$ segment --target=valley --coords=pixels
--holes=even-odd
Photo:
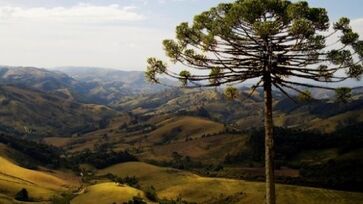
[[[142,72],[125,72],[116,70],[64,68],[57,70],[52,70],[2,67],[0,82],[0,203],[25,203],[16,197],[23,188],[28,192],[27,203],[126,203],[132,200],[143,200],[148,203],[200,203],[205,204],[262,203],[264,199],[263,110],[263,92],[259,89],[249,98],[250,87],[240,87],[237,100],[228,100],[220,89],[191,89],[155,87],[144,82]],[[363,134],[363,94],[361,86],[353,89],[353,98],[347,103],[337,103],[327,90],[310,89],[316,98],[308,102],[293,102],[277,90],[273,90],[276,139],[276,153],[277,197],[278,203],[340,203],[344,204],[359,203],[363,200],[363,168]],[[171,84],[175,83],[166,79]]]

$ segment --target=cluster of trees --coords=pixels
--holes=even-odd
[[[164,162],[164,165],[167,166],[178,169],[186,169],[184,170],[196,168],[200,168],[204,165],[199,161],[194,161],[188,156],[184,156],[180,154],[177,152],[173,152],[171,156],[172,156],[172,159],[170,161]]]
[[[164,199],[159,201],[159,204],[197,204],[194,202],[190,202],[186,201],[179,197],[180,198],[174,199],[176,200],[172,199],[170,200]]]
[[[191,157],[182,155],[181,154],[177,152],[173,152],[171,156],[172,156],[172,159],[167,161],[160,161],[150,160],[147,162],[160,166],[169,167],[182,170],[190,170],[197,171],[201,174],[209,176],[212,176],[212,172],[214,173],[223,170],[223,166],[220,164],[207,164],[203,163],[200,161],[193,160]]]
[[[200,107],[195,110],[191,111],[186,110],[182,110],[177,112],[176,115],[185,116],[187,115],[190,116],[202,117],[205,118],[212,119],[210,114],[209,114],[208,110],[203,107]]]
[[[324,187],[332,188],[342,190],[357,191],[361,192],[363,183],[363,174],[362,176],[363,168],[363,160],[359,155],[359,157],[348,159],[342,160],[332,159],[322,163],[304,164],[300,169],[301,181],[310,185]]]
[[[157,142],[156,145],[167,144],[171,142],[182,132],[182,128],[180,127],[174,127],[176,128],[171,128],[173,129],[169,132],[162,135],[161,138],[162,138],[161,141]]]
[[[76,165],[84,163],[88,163],[99,169],[107,167],[115,164],[124,162],[137,161],[138,159],[127,151],[124,151],[116,152],[112,150],[101,150],[91,151],[88,149],[80,153],[71,157],[70,160],[72,163]]]
[[[137,188],[139,189],[140,187],[139,180],[134,176],[132,176],[120,177],[112,174],[108,174],[104,176],[119,185],[125,184],[132,187]]]
[[[351,151],[360,147],[363,145],[363,136],[361,132],[363,129],[363,123],[357,124],[340,129],[333,133],[328,134],[324,134],[317,132],[309,131],[305,131],[297,129],[277,128],[273,128],[276,133],[275,139],[277,146],[275,160],[284,161],[288,161],[300,153],[309,150],[319,150],[333,148],[338,148],[339,152],[342,153],[347,150]],[[246,161],[253,161],[260,162],[264,161],[264,156],[263,152],[264,148],[264,144],[263,129],[255,129],[250,131],[247,145],[249,148],[234,155],[228,154],[225,159],[225,163],[234,163]]]
[[[152,124],[144,123],[140,124],[128,125],[124,123],[119,129],[124,130],[126,132],[130,132],[141,131],[143,133],[148,133],[156,129],[156,126]]]
[[[339,156],[351,152],[358,150],[363,146],[363,123],[357,124],[340,129],[333,133],[329,134],[323,134],[316,132],[305,131],[293,129],[277,128],[273,129],[276,133],[275,140],[276,144],[275,167],[286,166],[300,170],[300,178],[277,178],[279,182],[294,184],[299,184],[347,190],[360,190],[363,183],[363,161],[360,154],[350,157],[344,157],[344,159],[339,159]],[[264,142],[263,129],[259,130],[252,130],[247,143],[248,148],[234,155],[228,154],[225,158],[225,164],[256,163],[263,167],[264,155]],[[332,158],[327,161],[316,163],[314,161],[297,163],[295,160],[297,155],[309,151],[322,151],[329,149],[336,149],[338,154],[338,158]]]
[[[130,199],[128,202],[124,202],[123,204],[147,204],[146,200],[145,202],[144,199],[142,197],[138,196],[134,196],[131,201]]]
[[[51,198],[51,203],[54,204],[70,204],[72,199],[76,196],[76,195],[69,192],[64,192],[59,195],[56,195]]]
[[[28,202],[32,200],[29,198],[29,197],[27,189],[24,188],[22,189],[15,195],[15,199],[19,201],[23,201]]]
[[[157,201],[156,202],[160,204],[197,204],[194,202],[190,202],[186,201],[181,198],[177,198],[176,200],[172,200],[164,199]],[[129,201],[124,203],[125,204],[147,204],[147,203],[143,198],[138,196],[134,196],[132,200]]]
[[[65,158],[61,158],[63,151],[56,147],[31,141],[18,138],[14,136],[10,136],[2,134],[0,134],[0,143],[6,144],[8,146],[26,155],[30,155],[32,160],[26,160],[22,159],[22,160],[18,159],[20,164],[27,168],[36,169],[37,165],[41,164],[49,168],[58,168],[66,164]]]
[[[115,152],[107,145],[100,145],[96,147],[95,152],[87,149],[77,154],[73,155],[67,156],[64,151],[59,148],[52,146],[23,139],[18,138],[14,136],[8,136],[0,133],[0,142],[20,152],[25,155],[30,156],[25,159],[24,156],[16,154],[12,155],[23,167],[32,169],[36,169],[39,164],[48,168],[55,169],[63,167],[73,169],[78,169],[79,164],[84,163],[88,163],[98,168],[104,168],[111,165],[124,162],[135,161],[139,160],[135,156],[126,151]]]

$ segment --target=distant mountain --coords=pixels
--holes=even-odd
[[[138,94],[153,93],[158,92],[165,89],[167,87],[160,85],[154,85],[147,82],[145,80],[144,72],[140,71],[125,71],[114,69],[103,68],[87,67],[62,67],[53,69],[64,73],[82,82],[93,82],[101,84],[105,89],[112,91],[116,91],[125,90],[129,91],[129,94]],[[164,79],[164,82],[168,83],[172,83],[174,82]]]
[[[38,89],[42,91],[49,92],[71,87],[76,90],[82,89],[82,85],[77,81],[65,74],[60,72],[55,72],[43,69],[31,67],[10,67],[4,66],[0,68],[0,84],[12,84],[24,86],[29,88],[33,88]]]
[[[62,95],[67,95],[67,97],[75,99],[82,102],[91,103],[102,103],[107,101],[105,99],[92,92],[97,89],[101,88],[99,84],[95,83],[87,83],[81,82],[61,72],[57,71],[52,71],[44,69],[32,67],[14,67],[2,66],[0,69],[0,85],[15,85],[21,87],[29,88],[42,91],[46,93],[58,93]]]
[[[116,112],[105,106],[89,104],[81,104],[66,96],[56,93],[47,93],[33,89],[11,85],[0,85],[0,132],[8,133],[12,133],[16,135],[25,135],[30,138],[34,137],[53,136],[70,136],[75,133],[80,133],[94,130],[100,128],[107,123],[108,118],[116,114]]]
[[[258,89],[252,97],[248,98],[249,89],[243,87],[240,91],[240,97],[233,101],[226,99],[221,90],[217,91],[211,89],[195,90],[188,90],[178,89],[168,90],[161,93],[125,98],[112,106],[120,110],[131,111],[136,114],[146,115],[149,117],[157,117],[161,115],[189,115],[202,117],[206,117],[212,120],[227,124],[232,124],[236,125],[238,129],[245,129],[263,126],[263,91]],[[304,103],[300,102],[296,99],[294,101],[277,91],[274,92],[275,125],[283,127],[297,127],[305,129],[313,129],[328,132],[334,131],[337,127],[341,127],[363,121],[361,115],[363,112],[363,97],[359,88],[355,88],[352,101],[346,104],[341,104],[335,103],[334,93],[331,91],[313,89],[312,92],[317,99]],[[296,94],[290,96],[296,98]]]
[[[145,82],[143,72],[129,72],[116,70],[96,68],[66,68],[52,69],[50,70],[32,67],[18,67],[0,66],[0,85],[14,85],[39,90],[48,93],[56,93],[64,95],[83,103],[93,103],[107,105],[126,96],[130,96],[145,93],[155,93],[166,88],[159,85],[152,85]]]

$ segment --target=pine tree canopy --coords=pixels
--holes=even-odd
[[[342,18],[331,25],[327,12],[324,8],[310,8],[307,2],[298,2],[294,3],[286,0],[238,0],[232,3],[223,3],[194,17],[192,24],[185,22],[176,27],[176,39],[163,41],[164,48],[172,63],[179,63],[188,68],[178,73],[167,67],[166,63],[155,58],[148,59],[148,65],[145,77],[150,81],[158,84],[160,75],[166,75],[180,80],[185,87],[205,87],[237,84],[255,78],[259,81],[254,87],[261,86],[264,82],[264,76],[270,76],[272,85],[286,93],[283,88],[292,89],[301,93],[297,86],[327,88],[316,82],[328,82],[335,83],[350,78],[360,79],[363,72],[362,60],[363,56],[363,41],[359,40],[359,35],[353,31],[348,18]],[[194,69],[201,70],[193,74],[189,71]]]

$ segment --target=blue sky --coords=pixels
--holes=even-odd
[[[47,67],[66,66],[70,65],[77,66],[91,66],[117,68],[127,70],[144,70],[146,58],[151,56],[164,57],[161,43],[163,39],[173,37],[175,25],[183,21],[190,21],[193,16],[223,1],[220,0],[91,0],[87,1],[67,0],[0,0],[0,65],[13,65]],[[353,20],[353,27],[363,36],[363,13],[361,9],[363,5],[363,0],[310,0],[309,2],[314,6],[327,8],[332,21],[341,16],[347,16]]]

